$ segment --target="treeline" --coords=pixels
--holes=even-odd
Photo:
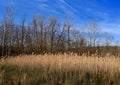
[[[76,29],[74,25],[70,21],[68,18],[65,22],[60,22],[56,17],[52,16],[48,18],[42,15],[37,15],[33,16],[31,21],[29,23],[25,24],[26,22],[26,18],[23,18],[21,23],[17,24],[14,23],[15,17],[15,13],[12,7],[11,6],[7,6],[9,7],[6,7],[6,11],[4,16],[4,20],[1,22],[0,27],[0,56],[10,55],[29,54],[41,54],[50,53],[54,54],[61,53],[72,53],[70,52],[76,53],[80,55],[85,54],[89,54],[89,55],[93,54],[104,55],[109,52],[115,55],[119,55],[119,47],[115,46],[111,46],[111,44],[113,41],[113,37],[111,36],[107,33],[105,35],[104,43],[100,44],[100,40],[98,34],[98,30],[97,23],[94,21],[89,21],[87,29],[88,30],[84,32],[80,29]]]

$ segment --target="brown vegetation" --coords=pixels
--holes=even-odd
[[[72,69],[77,70],[82,70],[82,71],[86,70],[95,72],[102,71],[110,73],[113,75],[120,72],[120,58],[118,57],[107,55],[105,56],[107,57],[97,57],[97,55],[87,56],[86,55],[78,56],[77,54],[73,54],[69,55],[67,54],[61,55],[63,54],[55,55],[50,55],[47,54],[43,55],[24,55],[13,57],[8,58],[4,60],[5,59],[1,59],[1,63],[16,65],[24,67],[25,66],[27,66],[31,68],[40,68],[42,67],[46,69],[47,68],[58,70],[64,70],[65,68],[65,71],[68,70]]]
[[[83,76],[83,78],[84,82],[83,85],[87,85],[85,84],[88,80],[89,82],[87,83],[90,83],[94,85],[96,81],[100,81],[102,83],[96,85],[112,85],[108,83],[113,82],[115,83],[113,85],[119,85],[120,84],[119,80],[120,82],[120,58],[118,57],[112,56],[108,54],[106,57],[97,57],[97,55],[88,56],[86,55],[79,56],[76,54],[64,54],[54,55],[46,54],[44,55],[23,55],[14,57],[6,58],[1,59],[0,61],[2,65],[7,65],[16,66],[20,68],[25,68],[33,70],[38,69],[37,75],[35,76],[43,76],[46,81],[46,83],[49,82],[50,84],[50,81],[46,79],[49,77],[50,77],[54,80],[51,80],[53,83],[61,81],[59,79],[55,81],[54,78],[58,78],[59,77],[61,79],[63,78],[64,79],[62,76],[66,76],[65,78],[69,84],[70,85],[76,85],[76,82],[81,80]],[[74,77],[79,79],[74,80],[74,78]],[[50,72],[50,75],[46,74]],[[98,80],[93,80],[95,79],[93,78],[97,79],[98,77]],[[52,74],[52,72],[54,73],[56,74]],[[89,80],[88,78],[90,78],[90,82]],[[58,84],[54,84],[52,85],[56,85]],[[85,76],[82,75],[86,75],[86,78]],[[74,81],[74,84],[72,84],[73,82]],[[22,70],[21,70],[21,71],[25,72]],[[35,77],[34,75],[33,79]],[[71,79],[71,80],[69,79],[70,77]],[[28,82],[28,80],[25,81]],[[71,82],[68,81],[70,80]],[[64,83],[66,82],[61,82]],[[13,71],[12,69],[11,71]],[[48,83],[47,85],[49,85]],[[64,85],[66,85],[65,83]],[[85,80],[84,78],[85,77]]]

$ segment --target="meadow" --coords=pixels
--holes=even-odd
[[[56,55],[47,54],[43,55],[22,55],[11,57],[5,58],[1,58],[0,61],[0,85],[120,85],[120,57],[118,57],[110,55],[109,54],[104,57],[98,57],[97,55],[87,56],[89,55],[84,55],[80,56],[76,54],[60,54]]]

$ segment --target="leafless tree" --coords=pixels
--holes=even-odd
[[[98,30],[97,23],[94,21],[89,21],[88,24],[88,32],[89,44],[90,46],[94,46],[95,47],[96,46],[97,34]]]
[[[45,30],[44,29],[44,25],[45,17],[41,15],[40,17],[39,15],[39,19],[40,31],[40,52],[43,53],[43,42],[44,42],[43,38],[44,34],[43,34]]]
[[[112,37],[108,32],[105,32],[105,46],[109,46],[113,43],[114,39],[113,35]]]
[[[4,16],[4,25],[3,38],[3,53],[5,48],[5,42],[6,44],[8,40],[9,41],[8,46],[9,44],[9,49],[8,53],[11,54],[11,48],[13,43],[14,45],[14,37],[13,39],[14,35],[14,21],[15,13],[13,5],[9,4],[6,8]]]
[[[50,38],[51,42],[50,40],[51,44],[50,49],[51,49],[51,53],[53,53],[54,40],[55,36],[56,29],[57,19],[55,17],[51,17],[49,23],[50,21],[49,28],[50,30],[51,28],[50,33]]]

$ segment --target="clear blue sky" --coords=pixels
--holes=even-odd
[[[3,16],[6,5],[11,4],[13,4],[16,10],[17,15],[16,18],[16,22],[21,22],[21,18],[25,16],[27,19],[28,20],[35,14],[42,14],[47,16],[49,15],[53,15],[57,16],[60,20],[64,20],[66,16],[66,14],[69,14],[75,19],[73,20],[77,27],[83,26],[88,20],[95,20],[98,24],[101,32],[108,32],[114,35],[116,39],[117,38],[120,38],[118,37],[120,34],[120,0],[1,0],[0,3],[0,21],[1,21]]]

